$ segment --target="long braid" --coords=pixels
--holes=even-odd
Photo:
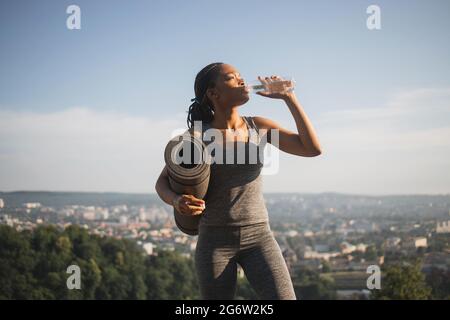
[[[187,124],[188,128],[192,128],[194,125],[194,121],[201,121],[206,123],[211,122],[214,118],[214,107],[209,99],[206,94],[207,89],[215,87],[215,81],[220,71],[217,67],[224,63],[218,62],[212,63],[203,68],[196,76],[194,86],[194,90],[196,98],[194,102],[189,106],[187,120]]]

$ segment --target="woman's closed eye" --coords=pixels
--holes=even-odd
[[[226,79],[227,83],[229,81],[235,80],[238,84],[244,83],[244,80],[240,78],[230,77],[232,78],[228,78]]]

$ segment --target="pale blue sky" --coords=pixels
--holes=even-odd
[[[450,154],[447,140],[441,134],[429,130],[445,130],[449,127],[450,45],[447,32],[450,30],[450,1],[2,1],[0,4],[0,112],[9,125],[0,132],[0,190],[43,189],[44,190],[102,190],[103,191],[153,192],[153,182],[162,166],[162,158],[151,157],[158,153],[169,132],[157,133],[161,138],[158,142],[142,140],[129,155],[149,160],[134,165],[142,168],[133,175],[126,169],[130,159],[114,160],[116,153],[138,139],[128,132],[129,140],[111,142],[110,154],[95,155],[102,147],[90,149],[92,158],[52,154],[51,161],[65,162],[66,166],[60,164],[58,175],[48,169],[49,153],[36,148],[38,144],[45,144],[50,150],[55,143],[55,136],[75,140],[81,153],[87,150],[75,127],[69,134],[61,124],[66,116],[75,121],[79,110],[87,110],[86,121],[104,121],[104,127],[119,126],[111,131],[94,131],[83,142],[142,124],[142,130],[135,134],[155,134],[159,124],[163,130],[185,124],[185,112],[193,96],[193,77],[208,62],[222,61],[236,66],[247,81],[259,75],[280,74],[293,76],[297,82],[296,93],[318,132],[319,138],[326,147],[324,155],[312,159],[282,158],[280,174],[269,177],[268,191],[392,193],[450,192],[450,179],[439,172]],[[379,175],[361,167],[358,173],[347,173],[351,176],[367,175],[364,181],[355,181],[342,175],[341,166],[363,155],[362,148],[366,145],[362,137],[359,145],[349,132],[349,141],[337,138],[354,124],[376,137],[380,127],[375,122],[389,114],[389,126],[383,133],[393,133],[376,142],[382,147],[394,139],[401,143],[433,137],[439,152],[415,169],[412,179],[406,172],[392,178],[393,187],[386,190],[386,183],[378,181]],[[281,102],[254,96],[241,113],[271,117],[290,129],[295,128],[288,109]],[[380,5],[382,30],[370,31],[366,27],[366,9],[371,4]],[[81,30],[68,30],[66,27],[67,5],[76,4],[81,7]],[[304,167],[308,183],[298,183],[284,168]],[[412,155],[404,151],[396,155],[398,171],[405,167],[401,164]],[[371,159],[393,153],[380,149],[378,154],[363,153]],[[106,178],[121,171],[123,182],[109,181]],[[397,107],[411,116],[395,118],[399,113],[388,111]],[[392,170],[393,160],[388,160],[377,170]],[[408,101],[422,101],[417,108],[408,109]],[[40,121],[49,125],[44,127],[32,126]],[[415,156],[423,155],[424,150],[415,150]],[[438,106],[435,113],[428,102]],[[151,155],[137,150],[152,150]],[[318,178],[312,168],[318,166]],[[319,176],[327,168],[330,174]],[[110,161],[107,171],[103,161]],[[430,173],[419,173],[424,168]],[[125,124],[119,120],[131,119]],[[26,157],[36,160],[28,163]],[[100,176],[92,177],[92,171]]]

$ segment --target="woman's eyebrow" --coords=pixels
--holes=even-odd
[[[225,75],[231,74],[235,74],[240,76],[240,73],[230,72],[226,73]]]

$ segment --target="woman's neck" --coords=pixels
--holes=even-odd
[[[218,129],[231,129],[235,130],[240,128],[241,126],[242,128],[243,121],[237,110],[237,108],[231,108],[224,112],[215,112],[214,115],[214,119],[211,123],[211,126]]]

